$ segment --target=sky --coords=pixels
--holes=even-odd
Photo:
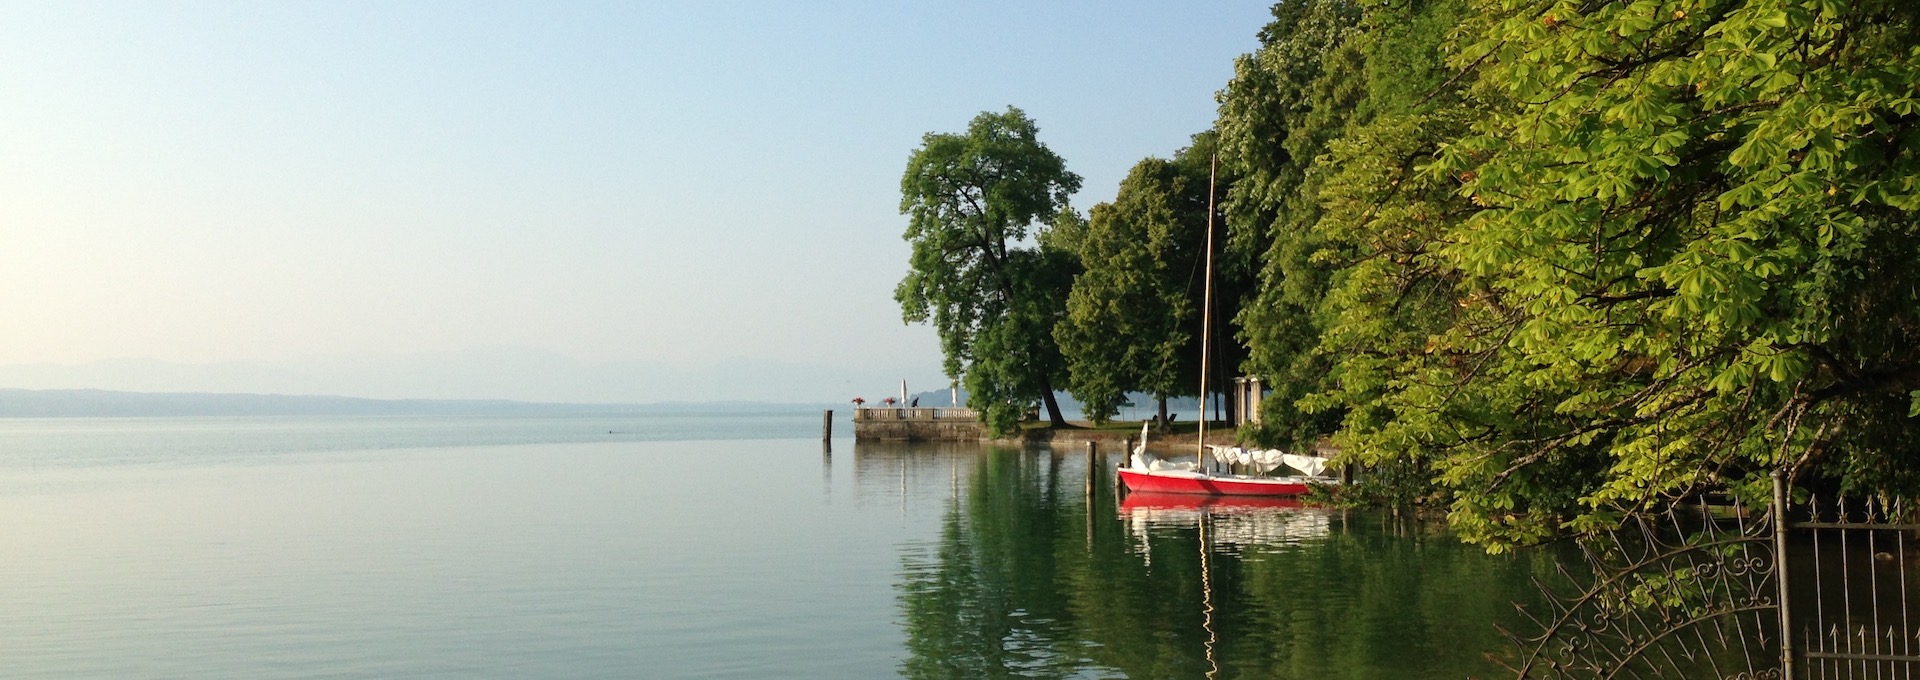
[[[1018,105],[1039,123],[1041,139],[1086,180],[1076,208],[1108,200],[1133,162],[1179,149],[1215,118],[1215,95],[1270,14],[1263,2],[796,2],[123,2],[0,3],[0,320],[0,387],[328,393],[352,396],[607,401],[698,399],[823,401],[945,385],[933,331],[903,322],[891,292],[908,267],[898,184],[907,157],[927,132],[959,132],[976,113]],[[672,391],[647,376],[679,375]]]

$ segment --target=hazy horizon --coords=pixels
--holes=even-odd
[[[789,4],[681,2],[495,5],[346,3],[222,4],[58,3],[10,7],[0,27],[0,84],[9,94],[8,115],[0,118],[0,237],[0,311],[12,322],[0,341],[0,387],[197,391],[229,385],[274,392],[312,384],[338,396],[579,401],[671,398],[830,401],[946,385],[933,330],[902,324],[891,290],[907,269],[897,186],[906,157],[928,131],[960,131],[977,112],[1019,105],[1041,124],[1041,138],[1087,179],[1076,208],[1108,198],[1134,161],[1170,154],[1214,119],[1213,96],[1269,17],[1268,5]]]
[[[874,400],[895,394],[904,378],[914,392],[946,388],[946,381],[926,382],[905,378],[906,369],[869,368],[853,372],[827,365],[760,360],[681,364],[642,360],[590,363],[529,347],[483,347],[454,352],[384,353],[365,352],[295,358],[287,360],[192,363],[142,359],[114,359],[68,364],[48,363],[0,365],[0,389],[56,390],[81,389],[147,393],[186,393],[327,396],[373,399],[502,400],[545,403],[638,404],[683,402],[842,403],[858,395]]]

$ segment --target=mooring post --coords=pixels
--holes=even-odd
[[[1787,535],[1789,523],[1787,519],[1788,499],[1785,470],[1777,469],[1772,472],[1773,491],[1772,518],[1773,522],[1776,577],[1780,634],[1782,678],[1794,679],[1794,659],[1789,602]]]
[[[1085,487],[1085,505],[1087,516],[1088,545],[1091,545],[1092,519],[1096,485],[1096,479],[1100,471],[1100,465],[1097,461],[1097,446],[1095,442],[1087,441],[1087,469]]]
[[[823,432],[822,436],[823,440],[830,440],[832,435],[833,414],[833,410],[828,409],[823,412]]]

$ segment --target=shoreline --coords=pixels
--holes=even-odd
[[[1095,428],[1085,424],[1071,424],[1065,428],[1041,427],[1023,430],[1015,437],[999,437],[987,436],[980,439],[981,443],[1002,444],[1075,444],[1096,443],[1104,449],[1107,445],[1124,448],[1126,442],[1140,437],[1138,428],[1126,429]],[[1173,433],[1149,435],[1149,447],[1155,449],[1193,445],[1195,437],[1194,427],[1177,427]],[[1237,429],[1223,426],[1218,432],[1210,430],[1206,439],[1206,444],[1228,446],[1236,444]]]

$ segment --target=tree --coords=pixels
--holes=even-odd
[[[1467,0],[1426,0],[1371,5],[1307,89],[1313,107],[1299,124],[1306,139],[1327,139],[1304,174],[1301,192],[1311,192],[1312,211],[1295,211],[1308,219],[1293,226],[1269,264],[1269,280],[1281,284],[1263,292],[1264,307],[1251,306],[1242,312],[1248,332],[1264,342],[1262,357],[1281,366],[1288,380],[1265,403],[1264,438],[1301,444],[1331,433],[1352,461],[1369,466],[1368,483],[1349,490],[1349,499],[1401,507],[1428,502],[1438,491],[1430,457],[1382,455],[1382,446],[1354,446],[1350,437],[1400,423],[1400,413],[1379,397],[1397,385],[1397,366],[1428,351],[1427,338],[1448,328],[1457,311],[1453,276],[1433,263],[1431,251],[1448,229],[1475,209],[1457,193],[1457,181],[1420,172],[1446,143],[1464,133],[1485,108],[1460,97],[1465,81],[1444,62],[1445,37],[1468,19]]]
[[[1330,362],[1316,351],[1322,323],[1313,314],[1327,287],[1329,267],[1312,259],[1321,242],[1313,227],[1320,217],[1317,189],[1325,170],[1314,164],[1329,140],[1338,136],[1364,91],[1357,48],[1361,11],[1353,0],[1306,0],[1275,4],[1275,19],[1260,32],[1261,50],[1237,60],[1234,77],[1220,95],[1219,129],[1223,164],[1240,177],[1228,193],[1229,238],[1223,272],[1255,282],[1234,316],[1248,353],[1244,369],[1263,376],[1276,391],[1263,405],[1264,430],[1255,435],[1271,444],[1308,445],[1333,429],[1339,413],[1309,413],[1297,408],[1297,400],[1325,384]]]
[[[964,377],[971,406],[981,411],[995,431],[1010,431],[1031,403],[1042,401],[1054,426],[1065,424],[1053,394],[1053,384],[1065,377],[1065,363],[1051,333],[1062,318],[1077,259],[1063,244],[1047,237],[1047,223],[1072,218],[1067,198],[1080,187],[1081,177],[1066,170],[1064,161],[1037,140],[1037,125],[1016,107],[1002,113],[984,112],[972,120],[965,134],[928,133],[909,160],[902,181],[901,212],[910,218],[904,238],[912,244],[911,269],[895,291],[907,322],[932,322],[940,337],[948,377]]]
[[[1202,276],[1200,265],[1207,222],[1207,152],[1188,149],[1171,161],[1151,157],[1139,162],[1122,182],[1114,202],[1095,205],[1077,249],[1084,271],[1074,280],[1065,321],[1053,332],[1068,362],[1072,392],[1095,423],[1111,419],[1127,391],[1145,391],[1155,395],[1162,422],[1166,420],[1166,398],[1196,392]]]
[[[1920,462],[1910,453],[1920,429],[1920,180],[1920,6],[1899,1],[1661,0],[1583,5],[1546,1],[1483,0],[1454,56],[1482,110],[1463,135],[1437,144],[1410,188],[1426,196],[1445,184],[1474,206],[1463,216],[1433,212],[1419,252],[1378,259],[1360,299],[1392,300],[1386,286],[1418,276],[1439,284],[1453,311],[1434,318],[1420,351],[1404,351],[1366,367],[1378,389],[1353,410],[1386,417],[1350,417],[1341,441],[1362,456],[1428,461],[1452,495],[1451,521],[1469,538],[1496,546],[1533,542],[1566,530],[1605,529],[1623,514],[1713,487],[1727,487],[1757,502],[1773,469],[1859,493],[1920,491]]]

